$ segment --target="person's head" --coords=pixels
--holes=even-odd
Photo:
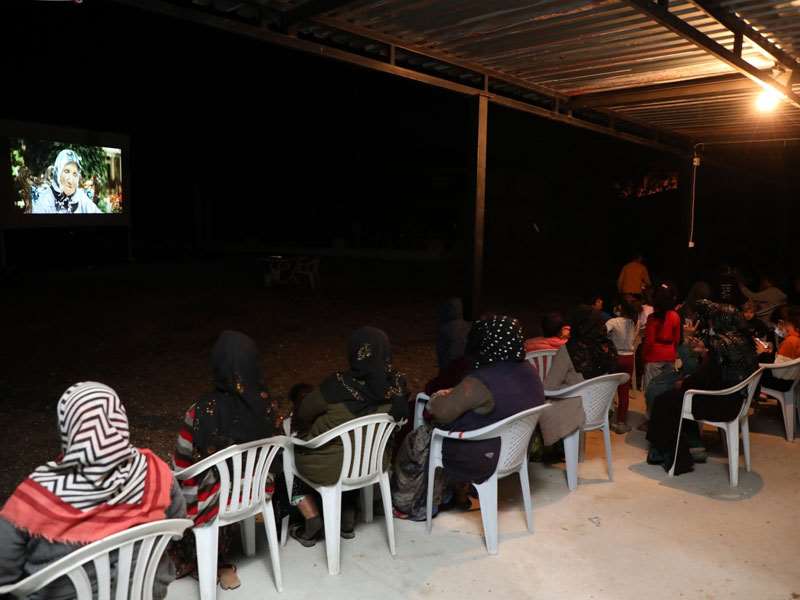
[[[800,307],[793,306],[788,309],[787,318],[784,322],[784,328],[787,335],[800,335]]]
[[[643,299],[642,294],[635,294],[627,293],[622,296],[622,302],[630,305],[637,315],[642,312],[643,303]]]
[[[633,305],[624,298],[622,298],[619,304],[619,316],[635,321],[637,320],[640,311],[636,309]]]
[[[544,315],[541,320],[541,328],[543,337],[556,337],[562,335],[562,328],[565,326],[563,317],[560,312],[554,311]]]
[[[136,458],[139,454],[130,445],[129,424],[125,409],[115,391],[102,383],[92,382],[82,382],[69,387],[58,401],[57,408],[58,429],[63,456],[59,462],[60,468],[80,470],[85,477],[96,483],[97,491],[108,491],[122,486],[128,481],[124,471],[119,469],[121,465]],[[98,431],[102,431],[102,440],[98,436]]]
[[[211,360],[214,380],[214,385],[217,390],[241,397],[260,395],[264,390],[264,379],[260,356],[255,343],[250,337],[238,331],[226,330],[221,333],[212,350]]]
[[[700,327],[708,336],[712,331],[714,336],[720,336],[730,334],[736,332],[740,332],[749,335],[747,332],[747,327],[741,312],[732,305],[723,303],[718,303],[707,300],[701,300],[698,304],[698,312],[701,322]]]
[[[755,303],[751,300],[749,300],[741,306],[742,315],[745,321],[750,321],[755,318],[756,310]]]
[[[461,298],[456,297],[452,297],[442,303],[438,308],[438,320],[440,325],[442,325],[449,322],[463,319],[463,304]]]
[[[670,283],[666,282],[658,285],[654,290],[653,299],[654,312],[661,314],[674,309],[677,299],[675,288]]]
[[[288,396],[290,401],[296,410],[299,405],[306,396],[313,391],[314,387],[305,383],[299,383],[292,386],[289,391]]]
[[[632,253],[631,260],[633,262],[643,263],[644,261],[644,256],[642,252],[638,250],[637,250]]]
[[[524,339],[523,331],[519,321],[515,318],[503,315],[495,315],[486,319],[482,319],[473,325],[475,336],[473,342],[476,348],[475,368],[490,366],[501,362],[512,361],[518,362],[525,360]]]
[[[355,330],[349,338],[347,348],[350,373],[355,380],[366,380],[380,373],[387,373],[391,366],[391,351],[389,339],[386,333],[380,329],[369,326],[364,326]]]
[[[573,310],[570,314],[568,321],[571,327],[570,343],[577,343],[594,342],[600,340],[607,340],[607,330],[603,319],[600,313],[591,307],[583,305]]]
[[[64,149],[59,152],[54,163],[52,172],[53,184],[56,190],[61,192],[67,196],[71,196],[78,190],[80,179],[80,157],[72,149]]]
[[[604,300],[602,296],[598,294],[594,294],[589,297],[589,305],[596,310],[602,311],[604,307]]]
[[[774,286],[775,279],[770,275],[765,274],[760,277],[759,282],[759,289],[763,291]]]

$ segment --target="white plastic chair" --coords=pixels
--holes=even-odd
[[[580,436],[582,432],[602,429],[603,434],[609,480],[613,480],[610,432],[608,414],[616,392],[619,385],[626,383],[629,379],[629,375],[625,373],[617,373],[604,375],[590,379],[569,387],[557,390],[545,391],[545,396],[552,399],[580,397],[582,402],[586,420],[584,426],[564,438],[564,445],[568,487],[572,492],[576,489],[578,481],[577,473]]]
[[[482,483],[473,484],[478,492],[486,545],[489,555],[498,553],[497,480],[514,473],[519,474],[528,531],[533,532],[533,520],[531,494],[528,467],[528,445],[541,413],[550,404],[545,404],[524,411],[493,424],[473,431],[447,431],[435,428],[431,436],[427,492],[427,527],[429,534],[432,529],[432,508],[435,472],[437,467],[443,467],[442,453],[444,439],[479,441],[500,438],[501,442],[500,454],[495,472]]]
[[[691,389],[684,392],[681,420],[679,426],[674,457],[677,457],[678,447],[683,419],[696,421],[702,430],[702,423],[707,423],[720,429],[725,434],[728,450],[730,486],[735,488],[738,484],[739,454],[739,431],[741,427],[741,434],[744,451],[746,471],[751,471],[748,413],[755,392],[764,369],[759,368],[745,380],[734,386],[721,390],[701,390]],[[693,397],[697,395],[710,396],[722,396],[732,394],[743,390],[747,387],[747,395],[736,418],[728,422],[715,422],[696,419],[692,413]],[[674,476],[676,459],[673,459],[673,464],[669,471],[669,477]]]
[[[198,573],[201,600],[215,600],[217,586],[218,528],[240,522],[243,548],[247,556],[253,556],[256,550],[255,517],[259,512],[263,515],[276,589],[282,591],[282,581],[279,552],[279,546],[271,497],[265,492],[269,469],[278,451],[287,446],[287,439],[284,435],[243,444],[233,445],[175,473],[175,478],[182,479],[198,477],[213,467],[218,472],[219,490],[219,511],[213,521],[192,529],[196,542]],[[282,535],[286,536],[288,525],[288,516],[283,518]]]
[[[797,401],[800,390],[797,383],[800,382],[800,358],[792,360],[778,363],[762,364],[762,368],[772,370],[775,376],[781,379],[790,380],[794,379],[794,383],[790,389],[784,392],[772,389],[762,386],[761,391],[767,395],[778,400],[781,407],[787,440],[793,442],[795,426],[796,411],[800,414],[800,405]]]
[[[537,351],[526,352],[526,360],[535,366],[542,381],[544,380],[552,364],[553,358],[557,352],[557,350],[541,350]]]
[[[431,397],[426,394],[421,392],[416,396],[413,414],[413,429],[417,429],[424,421],[424,410]]]
[[[92,600],[92,582],[84,567],[90,563],[94,565],[98,599],[110,599],[115,588],[115,599],[151,600],[156,572],[162,555],[170,539],[179,538],[192,524],[191,519],[169,519],[139,525],[82,547],[22,580],[16,583],[0,587],[0,596],[10,595],[16,598],[26,598],[56,580],[64,576],[68,577],[74,587],[77,600]],[[115,574],[112,578],[111,553],[116,551]]]
[[[399,423],[386,413],[379,413],[354,419],[332,429],[306,442],[293,436],[284,454],[284,472],[288,491],[291,498],[294,476],[298,477],[318,492],[322,496],[326,551],[329,574],[335,575],[340,572],[341,497],[343,492],[360,489],[365,521],[370,523],[373,517],[372,506],[374,484],[380,485],[390,552],[393,557],[396,553],[391,496],[388,472],[384,468],[384,456],[390,436]],[[299,446],[314,450],[338,438],[343,446],[343,456],[342,467],[338,481],[334,485],[321,486],[303,477],[295,468],[294,447]]]

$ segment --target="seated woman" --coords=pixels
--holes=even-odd
[[[183,425],[178,437],[174,460],[176,470],[185,468],[229,446],[270,437],[273,433],[274,410],[265,385],[260,356],[253,339],[237,331],[223,331],[212,349],[213,389],[189,408],[185,415]],[[202,526],[213,520],[218,511],[219,487],[217,471],[213,468],[200,476],[180,481],[186,501],[188,516],[194,520],[195,526]],[[223,589],[236,589],[240,584],[235,565],[231,562],[229,554],[234,532],[230,526],[219,530],[218,563],[219,583]],[[172,550],[179,577],[196,572],[196,552],[194,535],[189,531]]]
[[[647,434],[650,449],[647,460],[651,464],[663,464],[664,469],[669,471],[675,461],[675,475],[691,471],[694,460],[689,451],[689,443],[682,427],[677,456],[675,450],[681,416],[684,392],[689,389],[718,390],[735,385],[750,376],[758,367],[754,345],[740,313],[731,305],[701,301],[699,308],[702,335],[698,338],[691,338],[686,341],[700,357],[700,364],[694,373],[676,382],[675,387],[656,398]],[[712,421],[729,421],[736,417],[741,408],[745,395],[741,392],[732,395],[720,396],[695,396],[692,411],[695,418]],[[697,452],[701,454],[705,451],[700,447]]]
[[[587,306],[581,306],[574,311],[570,320],[572,326],[570,339],[554,356],[550,369],[544,380],[544,390],[558,390],[598,376],[618,371],[617,362],[617,353],[613,342],[609,340],[606,326],[599,312]],[[544,445],[551,446],[580,427],[585,423],[585,415],[580,397],[553,400],[551,408],[544,412],[539,421]]]
[[[759,363],[778,363],[790,361],[800,357],[800,307],[790,307],[786,316],[786,320],[782,322],[782,341],[776,353],[762,352],[758,357]],[[772,370],[765,370],[761,379],[761,386],[783,392],[788,391],[794,383],[794,379],[784,379],[775,374]]]
[[[542,335],[525,340],[524,347],[525,351],[529,352],[545,350],[557,350],[563,346],[568,341],[570,334],[570,326],[564,323],[563,317],[560,312],[551,312],[544,315],[541,320],[541,327]]]
[[[62,452],[56,459],[36,468],[17,488],[0,512],[0,585],[15,583],[83,546],[138,525],[167,518],[183,518],[186,514],[185,502],[167,464],[149,450],[135,448],[130,443],[126,412],[114,390],[100,383],[84,382],[70,387],[61,397],[57,405],[58,425]],[[56,600],[75,598],[75,589],[65,576],[28,598]],[[165,598],[168,584],[174,579],[174,569],[168,556],[164,555],[157,571],[153,598]]]
[[[522,329],[517,320],[506,316],[494,316],[474,323],[472,336],[476,349],[474,369],[460,384],[449,390],[440,391],[431,398],[429,409],[436,427],[451,430],[468,431],[485,427],[525,410],[541,405],[545,401],[543,388],[536,369],[525,360]],[[397,453],[393,483],[393,502],[398,516],[419,520],[425,518],[427,479],[427,465],[432,425],[427,423],[407,436]],[[490,440],[464,442],[445,440],[443,447],[444,476],[448,481],[463,483],[484,481],[495,471],[499,457],[500,438]],[[442,494],[442,482],[437,479],[434,499],[437,507]]]
[[[348,342],[349,371],[333,373],[316,388],[301,399],[294,415],[292,425],[302,439],[309,440],[353,419],[374,413],[388,413],[398,420],[407,416],[408,393],[405,376],[394,369],[391,362],[391,351],[388,337],[382,330],[372,327],[361,327],[352,334]],[[332,485],[339,479],[343,458],[343,446],[337,439],[317,449],[295,448],[295,466],[302,476],[319,485]],[[298,507],[304,518],[304,526],[293,526],[289,533],[304,546],[313,546],[317,541],[322,525],[316,502],[308,487],[299,478],[295,478],[291,502]],[[343,494],[341,524],[342,536],[348,539],[354,537],[356,492]]]

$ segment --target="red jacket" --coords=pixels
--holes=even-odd
[[[675,362],[677,355],[677,348],[680,342],[681,332],[681,324],[680,317],[677,312],[669,310],[663,319],[650,315],[647,321],[643,345],[643,358],[645,363],[664,362]]]

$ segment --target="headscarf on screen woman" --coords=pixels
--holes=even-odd
[[[61,188],[60,177],[65,167],[70,164],[75,164],[80,174],[81,168],[81,158],[74,150],[66,148],[59,152],[52,166],[49,167],[49,174],[47,184],[39,188],[32,202],[32,213],[46,214],[51,213],[81,214],[102,212],[86,194],[77,181],[75,190],[71,195],[67,195],[66,191]]]

